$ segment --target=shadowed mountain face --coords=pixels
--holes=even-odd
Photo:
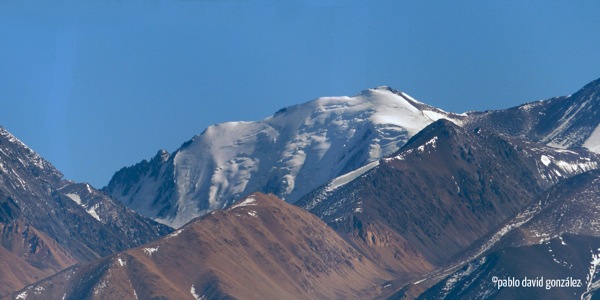
[[[600,205],[600,171],[594,170],[573,177],[560,183],[542,195],[529,207],[519,215],[528,217],[517,226],[505,227],[498,232],[504,231],[486,254],[470,261],[421,295],[421,299],[454,299],[458,298],[479,299],[512,299],[516,297],[531,299],[596,299],[600,281],[600,226],[598,220],[598,212]],[[493,281],[494,275],[500,279],[516,278],[522,281],[525,277],[534,279],[544,277],[541,287],[528,288],[514,287],[499,288]],[[562,279],[560,284],[553,279]]]
[[[599,275],[595,270],[598,264],[598,258],[600,251],[600,237],[566,234],[558,238],[551,239],[541,244],[506,248],[493,252],[470,263],[457,271],[444,280],[422,294],[418,299],[582,299],[582,295],[591,297],[596,294]],[[520,282],[518,288],[508,282],[509,278]],[[497,280],[506,280],[498,289]],[[589,281],[590,272],[594,272],[593,279]]]
[[[5,130],[0,127],[0,253],[0,275],[0,296],[22,288],[27,284],[40,280],[78,262],[86,262],[148,242],[168,233],[170,229],[138,215],[86,184],[78,184],[62,179],[62,174],[46,161]]]
[[[85,299],[89,298],[104,299],[213,299],[229,298],[250,299],[346,299],[350,298],[367,299],[381,295],[392,276],[355,250],[324,223],[316,217],[271,195],[255,193],[225,210],[217,211],[191,222],[169,236],[141,247],[111,256],[91,264],[77,266],[19,292],[29,299]]]
[[[531,204],[536,197],[560,179],[597,167],[598,159],[595,154],[585,151],[577,152],[558,150],[541,145],[510,140],[481,129],[465,130],[446,120],[439,120],[426,128],[414,137],[396,154],[384,159],[354,180],[340,184],[340,178],[336,179],[296,203],[320,217],[366,256],[389,269],[408,276],[414,276],[431,271],[448,263],[498,226]]]

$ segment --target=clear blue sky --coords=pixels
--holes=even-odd
[[[157,0],[137,1],[27,1],[8,0],[0,2],[0,124],[58,167],[68,179],[104,186],[118,169],[151,157],[161,148],[171,151],[211,124],[227,121],[263,119],[283,107],[304,102],[320,96],[352,95],[366,88],[387,85],[406,92],[424,102],[454,112],[510,107],[525,102],[573,93],[588,82],[600,77],[600,1],[359,1],[244,1],[240,0],[170,1]]]

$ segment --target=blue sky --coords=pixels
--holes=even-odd
[[[211,124],[228,121],[263,119],[283,107],[304,102],[322,96],[353,95],[366,88],[387,85],[403,91],[424,102],[452,112],[504,108],[535,100],[570,94],[600,76],[600,1],[244,1],[240,0],[120,1],[0,1],[0,124],[59,168],[68,179],[104,186],[118,169],[152,157],[161,148],[172,151]]]

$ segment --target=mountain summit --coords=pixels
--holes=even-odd
[[[422,103],[403,93],[386,86],[366,90],[353,97],[325,97],[282,109],[264,120],[253,122],[230,122],[210,126],[172,154],[160,152],[152,160],[122,169],[114,175],[105,191],[126,205],[146,216],[173,227],[178,227],[195,217],[228,205],[254,191],[272,193],[292,203],[330,179],[358,168],[396,151],[411,137],[427,125],[441,118],[451,119],[458,123],[464,116],[448,113]]]

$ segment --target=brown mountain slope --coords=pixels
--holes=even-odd
[[[386,285],[391,276],[362,256],[317,217],[274,196],[255,193],[227,210],[217,211],[189,223],[176,232],[164,238],[141,247],[108,257],[92,264],[74,267],[20,292],[29,299],[99,299],[211,299],[229,298],[252,299],[327,299],[372,298],[384,294]]]
[[[5,290],[10,291],[14,291],[22,288],[28,284],[35,282],[52,275],[76,263],[76,261],[60,245],[40,231],[32,227],[21,222],[15,222],[8,225],[0,223],[0,287]]]

